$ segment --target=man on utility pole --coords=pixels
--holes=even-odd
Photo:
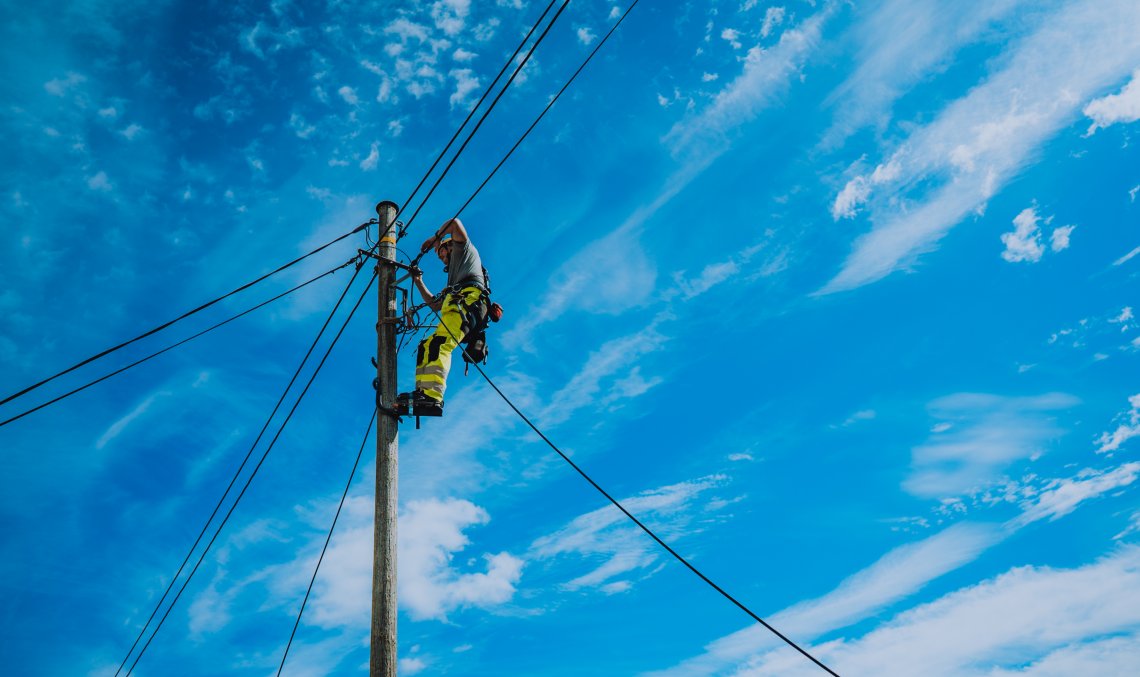
[[[458,218],[452,218],[443,224],[434,235],[422,243],[421,254],[433,248],[448,275],[447,287],[438,295],[433,295],[423,282],[422,273],[418,268],[412,268],[412,277],[425,303],[439,314],[440,321],[434,333],[419,344],[417,353],[416,390],[397,395],[397,409],[427,416],[442,416],[444,392],[453,352],[472,330],[482,328],[485,324],[489,309],[489,293],[487,277],[478,252],[471,242],[466,229]]]
[[[397,419],[386,414],[378,417],[377,438],[372,606],[370,677],[397,677],[397,641],[396,580],[398,437]],[[377,249],[378,301],[377,403],[392,402],[396,389],[397,370],[395,265],[397,235],[394,221],[399,207],[394,202],[384,201],[377,205],[380,240]]]

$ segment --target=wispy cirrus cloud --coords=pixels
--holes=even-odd
[[[803,602],[771,615],[767,619],[783,633],[801,642],[805,642],[824,633],[847,626],[912,595],[933,580],[978,558],[985,550],[1003,539],[1002,530],[997,525],[977,524],[959,524],[919,541],[892,549],[875,562],[841,582],[835,589],[819,598]],[[668,669],[652,673],[657,677],[674,677],[720,674],[731,670],[756,654],[776,647],[780,641],[763,627],[752,625],[706,645],[704,653]]]
[[[838,195],[832,210],[838,218],[849,217],[868,204],[873,228],[855,241],[852,251],[837,274],[819,291],[823,294],[852,289],[881,279],[893,272],[911,266],[921,255],[930,251],[951,228],[981,208],[1002,186],[1033,161],[1038,147],[1075,119],[1083,104],[1130,73],[1140,58],[1140,44],[1134,37],[1140,26],[1140,6],[1127,0],[1094,3],[1070,3],[1048,17],[1036,31],[1014,46],[1004,68],[945,109],[933,122],[917,129],[871,173],[854,177]]]
[[[929,407],[931,414],[949,427],[938,427],[925,442],[912,450],[912,470],[902,486],[913,495],[930,498],[944,498],[980,491],[993,482],[1015,461],[1030,459],[1045,453],[1049,442],[1065,433],[1052,419],[1052,414],[1075,406],[1079,401],[1071,395],[1056,393],[1034,397],[1010,398],[986,394],[960,393],[935,400]]]
[[[587,560],[590,570],[577,575],[563,585],[569,589],[596,588],[606,593],[624,592],[632,586],[631,576],[639,572],[644,573],[657,566],[663,559],[663,551],[613,505],[607,505],[576,518],[557,531],[534,541],[528,551],[528,558],[539,560],[561,559],[571,556]],[[706,493],[724,485],[728,477],[715,475],[645,491],[631,498],[620,499],[623,505],[667,541],[690,536],[701,531],[693,525],[699,517],[713,510],[717,506],[698,502]]]
[[[1083,470],[1074,477],[1051,481],[1045,484],[1039,494],[1022,504],[1023,512],[1014,520],[1014,524],[1019,527],[1044,519],[1052,521],[1071,513],[1082,503],[1134,483],[1140,473],[1140,463],[1132,462],[1108,471],[1088,469]]]
[[[960,49],[985,38],[991,28],[1010,15],[1023,0],[999,0],[981,5],[968,5],[950,0],[889,0],[858,8],[856,22],[850,32],[858,45],[855,71],[828,96],[826,103],[836,110],[835,120],[823,137],[823,147],[834,147],[842,143],[852,132],[865,125],[886,126],[894,102],[914,85],[942,67]]]
[[[1030,675],[1130,674],[1140,658],[1140,608],[1130,602],[1140,593],[1140,548],[1127,547],[1085,566],[1069,569],[1020,567],[897,615],[893,620],[857,639],[839,640],[815,647],[818,656],[842,674],[902,675],[917,672],[934,677],[983,677]],[[789,651],[763,653],[730,675],[814,675],[819,670]]]
[[[1115,430],[1102,433],[1097,440],[1097,445],[1096,453],[1101,454],[1117,451],[1126,441],[1140,435],[1140,394],[1131,396],[1128,400],[1130,409],[1118,415],[1117,419],[1121,421]]]

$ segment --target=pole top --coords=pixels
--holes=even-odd
[[[388,200],[385,200],[378,203],[375,209],[381,220],[391,220],[395,215],[398,210],[398,205],[392,201]],[[385,212],[389,212],[386,216]]]

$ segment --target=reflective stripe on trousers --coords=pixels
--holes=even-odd
[[[430,397],[442,401],[446,387],[446,379],[450,368],[452,353],[469,328],[465,324],[466,315],[460,305],[467,307],[474,306],[479,300],[483,293],[478,287],[470,286],[462,289],[457,293],[449,293],[444,298],[440,314],[440,322],[433,334],[419,343],[417,354],[416,387],[422,390]]]

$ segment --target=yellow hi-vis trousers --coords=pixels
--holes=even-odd
[[[417,354],[416,387],[430,397],[439,401],[443,400],[452,354],[469,329],[464,308],[472,307],[478,302],[483,293],[478,287],[468,286],[455,293],[448,293],[444,298],[440,314],[440,322],[433,334],[420,342]]]

